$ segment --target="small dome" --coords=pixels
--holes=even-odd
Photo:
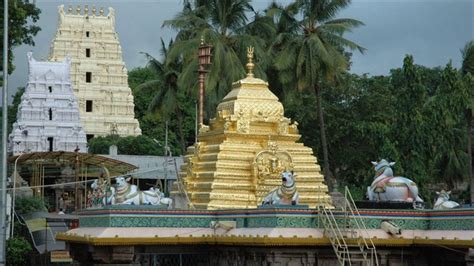
[[[249,76],[232,84],[232,89],[223,99],[217,107],[217,111],[220,117],[224,119],[227,117],[235,115],[240,116],[251,116],[255,118],[261,117],[266,120],[277,120],[283,117],[283,111],[284,113],[283,105],[279,102],[278,97],[271,92],[268,87],[268,83],[252,76]]]

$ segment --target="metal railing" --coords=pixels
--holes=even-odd
[[[377,254],[375,246],[359,211],[347,186],[345,188],[345,197],[344,195],[345,202],[344,206],[343,211],[345,215],[345,221],[348,225],[347,228],[351,230],[351,238],[357,238],[357,243],[361,251],[364,258],[368,260],[370,266],[374,265],[379,266]]]
[[[348,261],[350,266],[350,257],[349,248],[333,214],[331,210],[321,206],[319,209],[321,219],[324,230],[324,235],[330,240],[331,244],[340,264],[341,265],[345,265],[345,262]]]
[[[322,206],[319,208],[320,214],[320,220],[324,229],[324,235],[329,239],[340,264],[341,265],[352,265],[356,262],[361,262],[365,265],[372,266],[378,266],[379,264],[375,246],[367,230],[367,228],[355,204],[351,194],[347,187],[345,187],[344,207],[342,209],[342,217],[336,218],[331,210]],[[340,226],[344,228],[341,230]]]

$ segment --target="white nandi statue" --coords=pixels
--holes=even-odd
[[[433,208],[436,209],[449,209],[456,208],[460,206],[457,202],[449,200],[451,192],[452,191],[448,191],[442,190],[440,192],[436,192],[436,193],[438,196]]]
[[[389,162],[383,158],[381,161],[372,163],[376,172],[374,180],[367,190],[369,200],[384,201],[413,202],[415,207],[418,204],[422,204],[423,200],[419,197],[417,185],[411,180],[407,178],[393,175],[393,171],[391,167],[396,163],[394,162]]]
[[[122,176],[115,177],[116,182],[115,195],[115,200],[116,204],[127,204],[138,205],[142,204],[147,205],[161,205],[159,204],[167,205],[168,209],[172,207],[172,199],[168,198],[165,198],[163,193],[161,193],[159,189],[151,188],[146,191],[140,191],[136,185],[129,183],[130,177],[126,178]]]
[[[164,193],[159,190],[161,189],[152,187],[148,190],[144,191],[142,191],[143,195],[143,199],[142,204],[161,205],[166,205],[169,210],[172,206],[173,200],[170,198],[165,197]]]
[[[282,182],[281,186],[276,188],[271,191],[265,196],[263,200],[262,205],[294,205],[298,204],[299,199],[299,195],[296,189],[295,180],[296,174],[295,176],[293,171],[286,171],[281,173]]]

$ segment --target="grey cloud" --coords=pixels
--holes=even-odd
[[[443,65],[452,60],[454,67],[460,67],[461,63],[460,49],[464,46],[466,42],[474,38],[474,2],[469,0],[445,1],[441,0],[419,1],[400,0],[396,1],[354,0],[351,5],[340,13],[339,17],[351,17],[362,21],[367,25],[356,29],[351,33],[347,37],[368,49],[364,56],[354,51],[352,71],[356,73],[368,73],[372,75],[388,74],[391,68],[400,67],[405,54],[413,54],[416,63],[431,67]],[[37,5],[42,11],[41,17],[38,23],[42,30],[35,39],[36,47],[22,46],[14,49],[16,70],[10,78],[10,91],[15,92],[14,88],[25,85],[27,77],[26,53],[30,50],[34,51],[35,57],[39,59],[47,57],[51,41],[55,34],[57,23],[57,5],[62,4],[85,4],[108,7],[113,6],[117,12],[116,27],[122,46],[124,59],[128,69],[145,65],[146,61],[144,57],[140,52],[146,52],[159,57],[160,37],[167,41],[175,35],[173,30],[161,27],[164,20],[173,18],[182,8],[182,1],[166,1],[148,0],[134,1],[130,0],[112,1],[69,1],[65,2],[37,0]],[[260,10],[264,9],[270,1],[253,1],[255,9]]]

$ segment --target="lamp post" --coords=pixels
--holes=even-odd
[[[211,46],[209,45],[205,45],[204,43],[204,39],[205,38],[201,37],[201,42],[199,48],[199,67],[198,71],[199,75],[199,125],[201,126],[205,123],[203,122],[204,116],[204,102],[205,86],[204,84],[205,80],[205,76],[208,71],[206,70],[206,66],[210,65],[211,63]]]
[[[8,15],[8,0],[4,0],[4,9],[3,20],[4,24],[3,33],[3,91],[2,126],[2,160],[1,183],[0,190],[1,188],[0,207],[0,238],[0,264],[5,266],[6,262],[6,230],[7,226],[6,219],[6,190],[7,168],[7,127],[8,83],[8,24],[9,20]]]
[[[15,159],[13,175],[13,182],[12,197],[11,216],[11,226],[10,237],[13,238],[14,232],[14,226],[15,210],[15,206],[16,190],[16,186],[17,168],[17,163],[20,158],[24,153],[22,153]]]

